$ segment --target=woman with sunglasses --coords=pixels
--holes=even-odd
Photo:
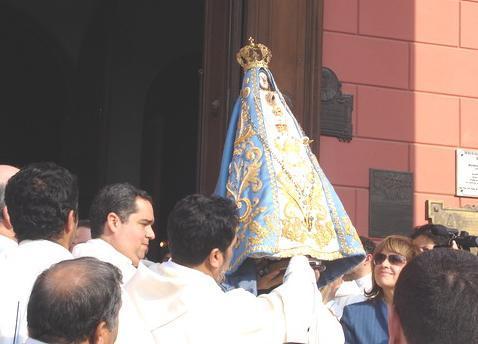
[[[372,264],[372,271],[373,281],[371,291],[365,293],[368,298],[366,301],[349,305],[344,308],[343,315],[341,321],[345,337],[345,343],[362,344],[377,344],[388,343],[387,305],[392,304],[394,290],[396,282],[400,273],[404,266],[416,256],[417,252],[410,238],[397,235],[392,235],[385,238],[375,249]]]

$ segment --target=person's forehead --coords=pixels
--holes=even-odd
[[[434,244],[433,240],[425,235],[420,235],[413,239],[413,243],[416,244]]]
[[[136,208],[134,212],[130,214],[130,218],[131,216],[140,217],[148,217],[148,220],[151,216],[151,220],[154,220],[154,215],[153,206],[151,202],[147,199],[142,198],[140,197],[136,197],[135,204],[135,208]]]
[[[379,253],[388,254],[401,254],[401,253],[391,250],[390,250],[386,248],[382,249]]]

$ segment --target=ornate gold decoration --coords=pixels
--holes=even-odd
[[[248,97],[250,93],[250,89],[249,87],[245,87],[242,91],[242,96],[243,98],[247,98]]]
[[[236,56],[237,61],[241,66],[245,70],[256,67],[262,67],[267,68],[272,56],[271,51],[264,45],[260,43],[255,43],[253,38],[251,36],[249,39],[249,44],[245,46],[240,49]]]
[[[303,138],[303,144],[305,145],[309,145],[315,141],[311,139],[310,138],[306,136],[304,137]]]
[[[263,184],[259,176],[261,165],[262,151],[255,145],[251,139],[256,134],[249,122],[248,105],[244,99],[241,105],[241,113],[239,121],[238,130],[234,145],[234,155],[244,155],[245,158],[243,163],[232,162],[230,167],[234,172],[236,176],[240,176],[240,185],[235,185],[229,181],[226,187],[228,192],[228,196],[234,199],[238,208],[244,210],[239,219],[242,225],[241,229],[237,231],[238,242],[244,240],[245,236],[244,232],[248,230],[256,235],[253,237],[248,237],[248,245],[255,245],[260,244],[267,235],[268,230],[253,220],[268,209],[258,206],[260,202],[258,198],[251,199],[240,197],[249,186],[253,192],[259,192],[262,188]]]

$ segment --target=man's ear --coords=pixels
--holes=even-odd
[[[2,215],[3,219],[2,220],[3,224],[6,228],[10,230],[13,229],[7,207],[6,205],[2,210]]]
[[[407,342],[403,330],[400,319],[393,305],[388,306],[388,322],[389,340],[389,344],[407,344]]]
[[[214,248],[210,253],[208,257],[208,262],[212,269],[217,269],[221,268],[224,262],[224,258],[223,254],[218,248]]]
[[[66,234],[68,234],[72,233],[76,234],[76,231],[78,223],[77,215],[74,210],[70,210],[68,213],[67,217],[67,221],[65,226],[65,230]]]
[[[371,263],[373,258],[373,255],[369,253],[367,255],[366,253],[365,262]]]
[[[118,229],[121,224],[122,223],[120,218],[116,213],[112,212],[111,212],[107,214],[105,226],[112,232],[115,233]]]
[[[117,333],[117,329],[110,331],[105,321],[101,321],[96,328],[94,335],[94,343],[97,344],[107,344],[114,343]]]

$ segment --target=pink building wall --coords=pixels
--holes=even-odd
[[[343,84],[342,92],[354,95],[353,129],[354,138],[350,143],[339,142],[336,138],[322,136],[319,157],[321,165],[341,197],[343,203],[360,234],[368,235],[369,197],[369,168],[414,172],[414,224],[425,224],[425,199],[443,200],[448,208],[478,203],[478,199],[455,197],[455,148],[478,149],[478,1],[442,0],[324,0],[323,65],[333,69]]]

